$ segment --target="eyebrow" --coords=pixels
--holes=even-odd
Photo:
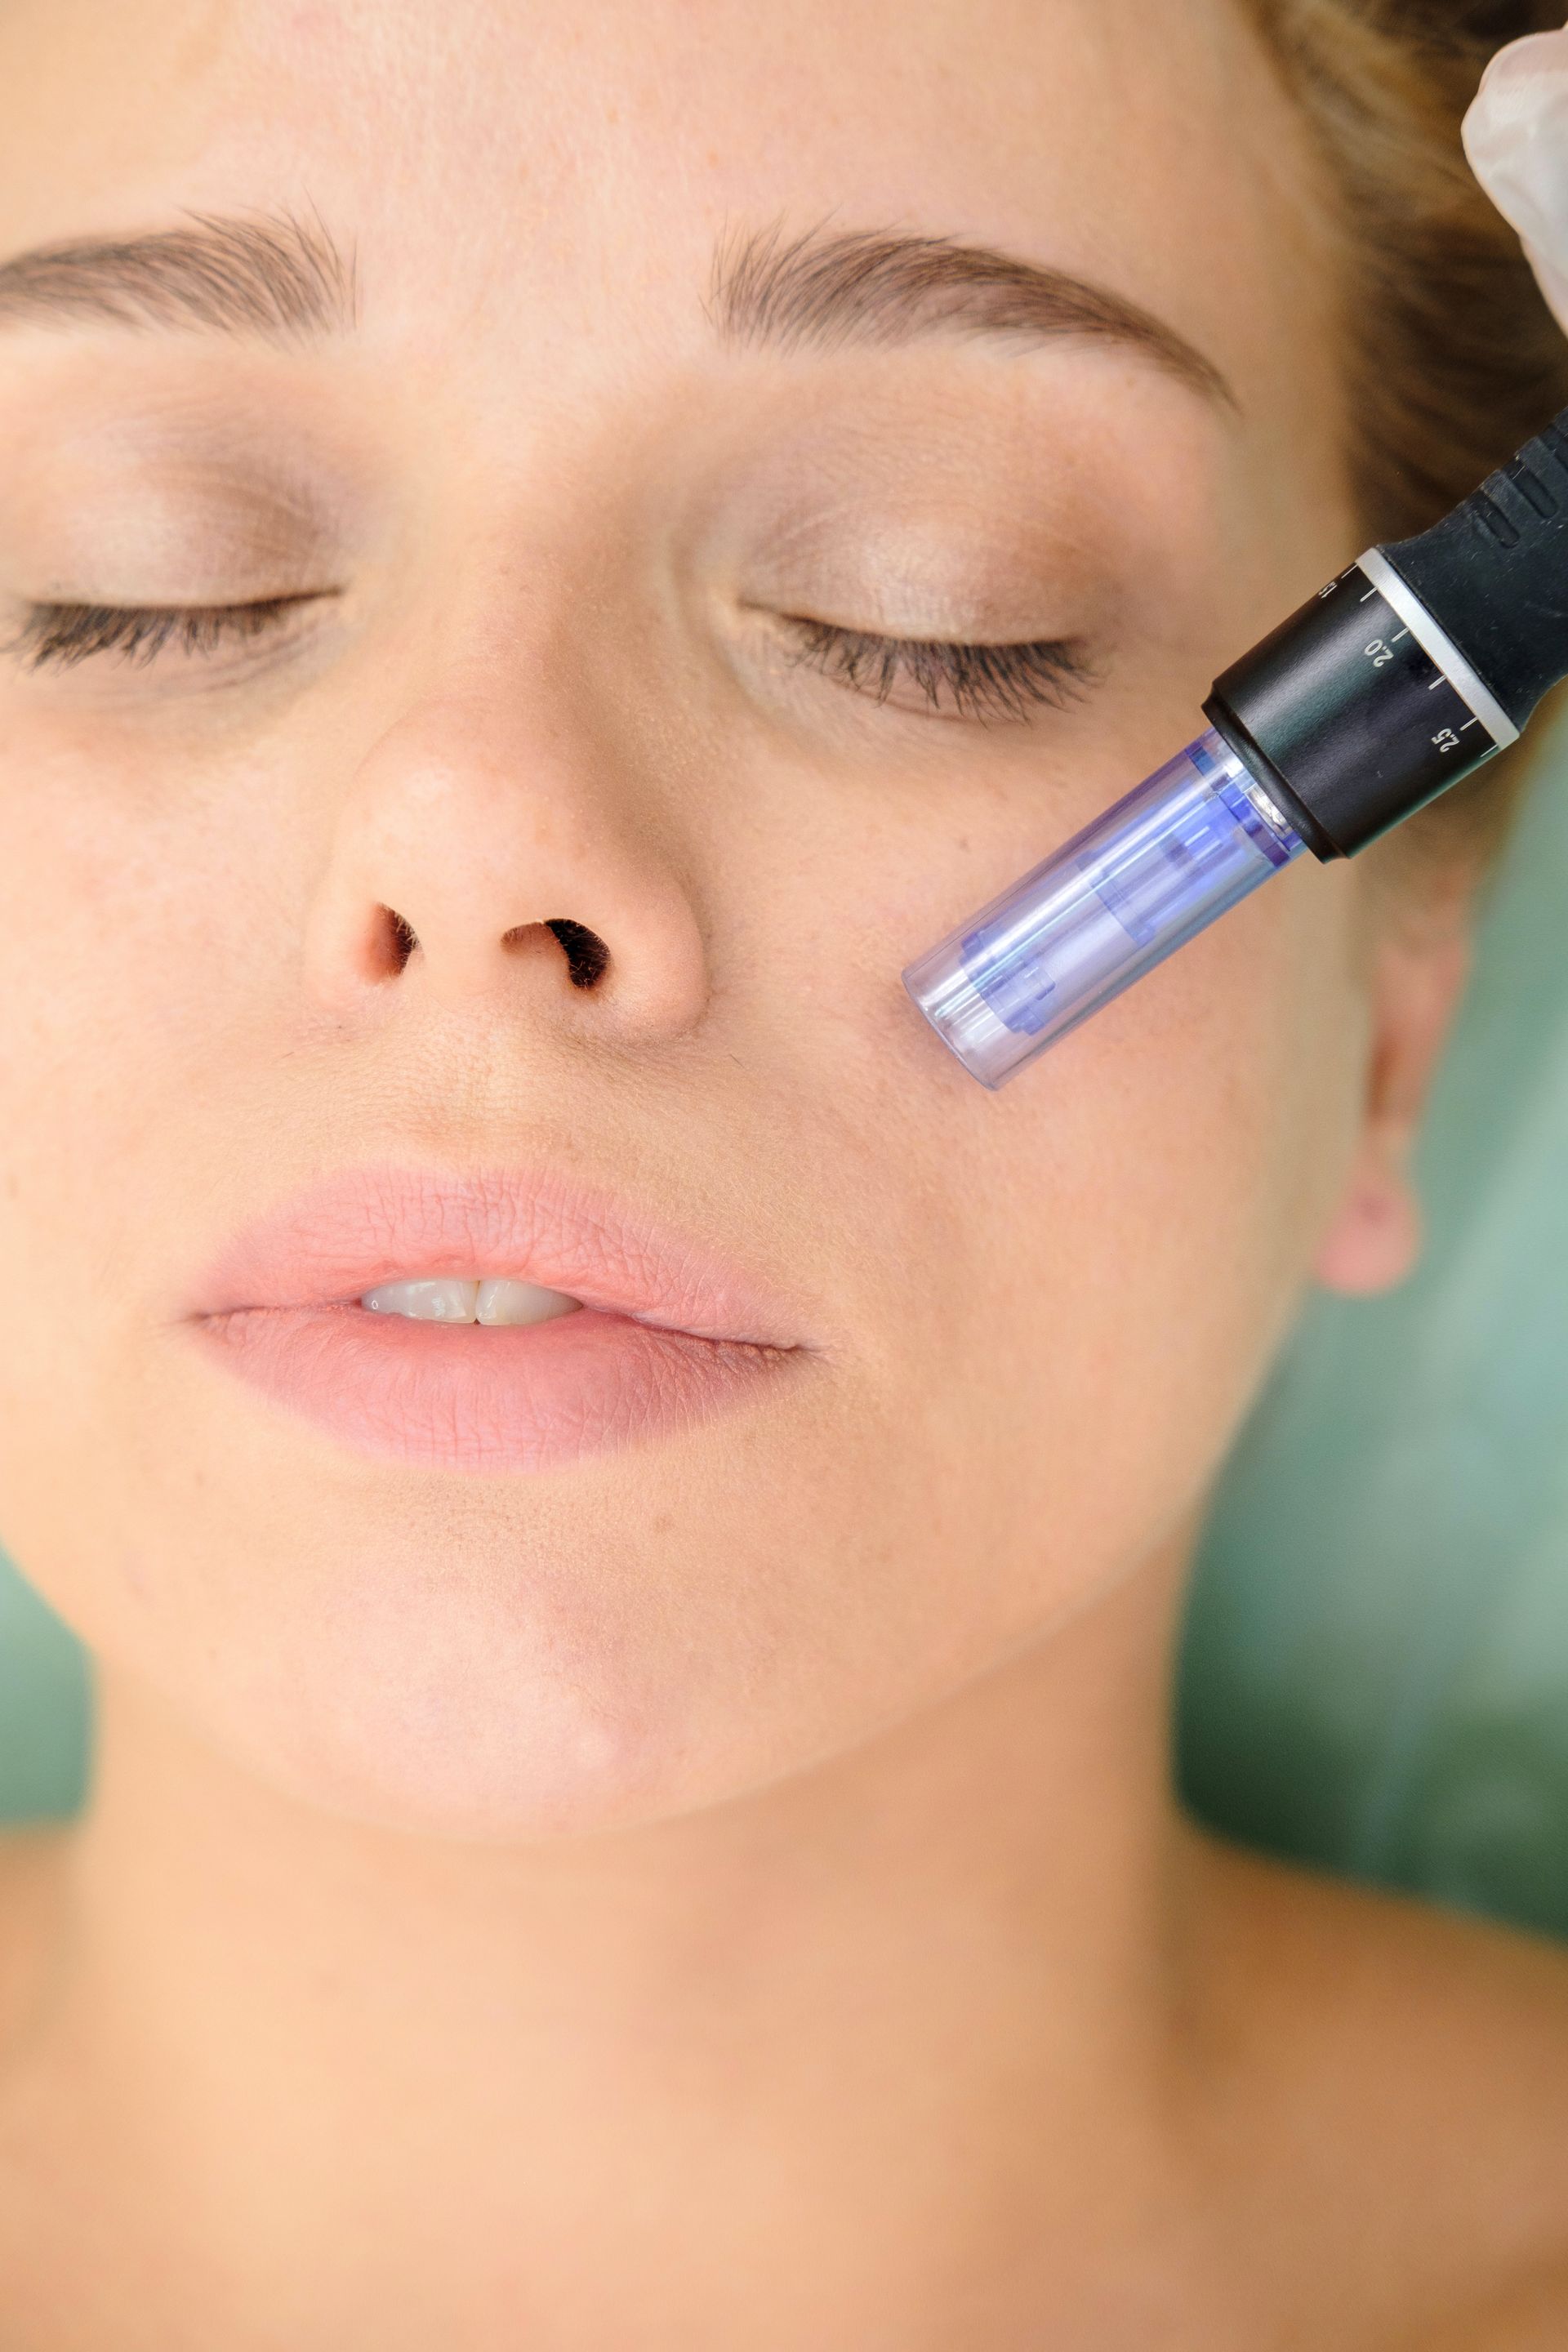
[[[358,318],[354,260],[342,253],[321,221],[282,213],[246,217],[190,214],[185,226],[140,236],[48,245],[0,264],[0,324],[106,322],[129,329],[195,329],[290,343],[352,328]]]
[[[829,349],[856,344],[889,347],[942,333],[1039,341],[1075,337],[1132,347],[1222,406],[1238,407],[1234,390],[1216,365],[1165,321],[1100,285],[984,246],[885,231],[805,231],[790,239],[778,225],[723,237],[714,256],[708,310],[724,340],[737,345]],[[189,226],[127,238],[61,243],[37,248],[0,265],[0,324],[90,322],[136,329],[195,329],[291,343],[352,329],[359,320],[356,268],[322,223],[283,213],[247,217],[191,214]]]
[[[826,350],[851,345],[894,346],[933,335],[1014,337],[1037,342],[1075,337],[1132,348],[1223,407],[1238,408],[1235,392],[1219,368],[1165,321],[1105,288],[1060,270],[1024,261],[999,249],[938,237],[870,230],[829,234],[820,226],[788,238],[778,224],[722,237],[714,256],[708,310],[722,338],[732,345]]]

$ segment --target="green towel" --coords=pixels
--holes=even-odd
[[[1239,1448],[1214,1516],[1189,1616],[1180,1731],[1182,1779],[1197,1811],[1249,1842],[1545,1929],[1568,1933],[1568,727],[1560,722],[1539,759],[1534,787],[1484,920],[1476,977],[1436,1095],[1419,1167],[1430,1234],[1424,1267],[1404,1290],[1376,1302],[1318,1298],[1309,1309]]]

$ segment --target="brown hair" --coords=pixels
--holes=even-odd
[[[1407,536],[1438,519],[1568,402],[1568,343],[1542,299],[1515,236],[1471,176],[1461,148],[1459,126],[1490,55],[1512,38],[1562,26],[1563,0],[1244,0],[1312,127],[1334,194],[1343,259],[1352,414],[1357,421],[1352,478],[1369,541]],[[1518,766],[1495,763],[1406,830],[1482,856],[1500,836],[1519,785]]]

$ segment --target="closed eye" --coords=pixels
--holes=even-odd
[[[169,649],[195,657],[211,656],[232,644],[251,644],[283,626],[300,609],[336,591],[296,593],[227,605],[135,607],[101,604],[37,604],[28,609],[14,648],[29,668],[68,667],[102,656],[117,655],[123,663],[146,667]]]
[[[1037,708],[1064,709],[1081,698],[1099,680],[1082,641],[1071,639],[984,644],[886,636],[791,614],[785,622],[799,642],[796,658],[850,688],[885,704],[907,682],[931,709],[984,722],[992,719],[1027,720]]]

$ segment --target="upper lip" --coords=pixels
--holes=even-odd
[[[335,1173],[267,1213],[226,1242],[196,1282],[186,1313],[198,1319],[255,1308],[297,1307],[351,1302],[382,1282],[439,1276],[511,1276],[568,1294],[591,1307],[703,1337],[784,1349],[802,1344],[781,1303],[746,1275],[692,1241],[604,1195],[546,1171],[489,1170],[465,1173],[383,1164]]]

